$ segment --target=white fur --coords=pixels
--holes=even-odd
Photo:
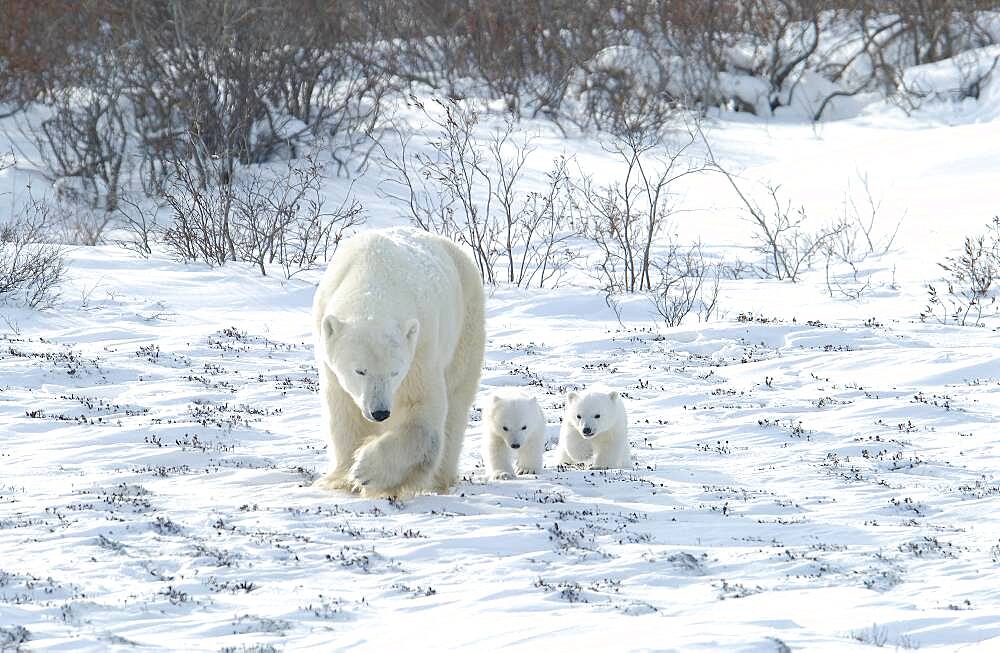
[[[570,392],[567,398],[567,405],[560,433],[560,438],[557,450],[557,460],[559,464],[589,463],[592,469],[632,469],[632,463],[628,441],[628,427],[626,410],[619,392],[602,386],[594,386],[580,393]]]
[[[497,480],[505,480],[521,474],[537,474],[543,467],[543,455],[545,448],[545,419],[544,414],[536,399],[517,389],[508,388],[495,390],[487,400],[483,413],[482,453],[488,477]]]
[[[330,439],[331,469],[316,485],[332,489],[352,489],[368,496],[394,496],[428,490],[443,492],[456,482],[458,459],[482,367],[485,339],[484,292],[478,271],[471,258],[450,241],[416,229],[402,228],[362,232],[340,245],[314,296],[314,313],[324,434]],[[385,421],[375,421],[382,411],[390,412]]]

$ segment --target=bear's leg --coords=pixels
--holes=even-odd
[[[608,452],[598,448],[595,456],[590,466],[591,469],[600,470],[617,468],[617,457],[613,454],[609,454]]]
[[[322,427],[328,439],[331,466],[327,473],[314,482],[314,486],[326,489],[350,490],[352,485],[347,475],[354,461],[354,454],[360,444],[370,434],[371,429],[350,397],[340,386],[334,375],[325,365],[320,365],[320,394],[322,398]]]
[[[538,433],[531,438],[518,450],[517,459],[516,470],[518,474],[537,474],[543,467],[543,456],[545,444],[545,436],[544,432]]]
[[[627,435],[611,432],[597,437],[607,437],[608,439],[594,445],[595,454],[591,469],[622,469],[626,468],[625,462],[628,456],[628,450]]]
[[[586,441],[571,427],[564,424],[560,434],[557,456],[557,462],[561,465],[565,465],[579,463],[587,461],[593,455],[593,449],[590,443]]]
[[[576,463],[570,455],[566,445],[565,444],[565,440],[568,436],[564,433],[562,433],[556,451],[556,460],[558,465],[570,465]]]
[[[509,445],[501,438],[489,433],[484,433],[483,437],[486,439],[483,450],[484,461],[486,465],[487,477],[494,480],[508,480],[513,478],[515,474],[510,458]]]
[[[439,466],[443,448],[446,402],[443,375],[439,374],[436,379],[423,385],[420,399],[409,404],[397,424],[390,416],[388,431],[357,449],[348,476],[353,488],[366,496],[399,496],[405,492],[427,489],[435,471]]]
[[[434,490],[439,493],[446,493],[457,482],[459,459],[469,421],[469,416],[479,384],[482,369],[485,334],[484,330],[481,304],[477,304],[476,310],[470,309],[470,314],[466,316],[466,324],[471,325],[463,333],[453,355],[452,362],[446,371],[447,397],[447,414],[445,420],[445,437],[443,454],[434,478]]]
[[[629,444],[627,433],[623,433],[620,437],[620,443],[618,467],[621,469],[633,469],[633,463],[631,451]]]
[[[434,477],[434,490],[439,493],[446,493],[457,482],[458,474],[458,464],[469,419],[469,414],[475,390],[467,393],[456,391],[449,399],[444,431],[445,435],[442,456]]]

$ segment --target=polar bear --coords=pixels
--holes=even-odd
[[[340,245],[315,293],[313,309],[323,428],[330,442],[331,468],[316,484],[327,489],[350,489],[367,496],[399,496],[424,491],[446,492],[457,480],[458,460],[482,368],[485,343],[484,293],[479,271],[469,256],[449,240],[410,227],[361,232]]]
[[[632,465],[627,433],[628,429],[626,409],[620,393],[602,386],[594,386],[580,393],[569,392],[557,453],[558,464],[569,464],[589,462],[592,469],[631,469]]]
[[[546,438],[545,433],[546,422],[543,412],[536,399],[517,389],[510,388],[495,390],[487,400],[483,413],[482,453],[489,478],[496,480],[509,480],[517,474],[535,474],[542,469]],[[513,454],[515,465],[510,461]]]

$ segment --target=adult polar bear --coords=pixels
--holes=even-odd
[[[395,496],[429,490],[443,492],[456,482],[458,459],[482,367],[485,343],[484,292],[479,273],[471,258],[449,240],[412,228],[365,231],[340,244],[315,294],[314,309],[323,425],[331,444],[332,468],[316,485],[331,489],[352,489],[366,496]]]

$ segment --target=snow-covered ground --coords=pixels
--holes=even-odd
[[[866,174],[888,233],[903,218],[892,252],[865,265],[873,283],[859,301],[830,298],[818,273],[799,284],[751,279],[724,282],[719,321],[662,329],[641,302],[625,303],[620,323],[597,291],[579,287],[544,291],[495,288],[488,298],[488,347],[480,397],[497,385],[522,384],[537,389],[554,441],[566,391],[598,381],[620,388],[628,399],[634,471],[554,470],[551,450],[544,473],[507,482],[485,481],[479,453],[478,412],[473,414],[455,492],[392,502],[318,491],[308,486],[326,465],[308,315],[316,275],[285,282],[237,264],[218,269],[136,258],[116,247],[75,248],[62,301],[44,314],[1,305],[0,340],[0,647],[52,650],[247,650],[420,649],[838,651],[875,647],[989,651],[1000,649],[1000,431],[1000,351],[996,327],[964,328],[918,322],[926,285],[940,274],[936,264],[995,214],[1000,145],[998,125],[962,108],[907,118],[887,110],[821,126],[724,120],[709,127],[716,154],[748,180],[773,181],[820,221],[840,214],[847,187]],[[685,186],[677,237],[729,252],[747,250],[749,228],[722,176],[705,173]],[[545,137],[536,142],[543,153],[571,152],[590,171],[607,165],[593,140]],[[392,223],[394,213],[364,179],[355,186],[378,225]]]

